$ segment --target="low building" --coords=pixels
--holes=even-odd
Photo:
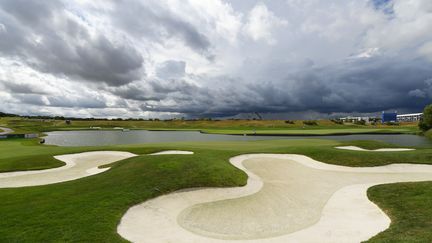
[[[420,121],[423,116],[423,113],[413,113],[411,114],[403,114],[397,115],[397,121],[400,122],[413,122]]]
[[[338,119],[344,122],[349,122],[362,121],[362,120],[368,123],[370,122],[371,118],[372,117],[359,117],[353,116],[350,116],[341,118]]]

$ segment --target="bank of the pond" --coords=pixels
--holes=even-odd
[[[45,138],[46,144],[62,146],[103,146],[110,145],[133,144],[158,143],[177,142],[216,141],[245,141],[268,140],[287,140],[310,139],[327,139],[339,141],[368,140],[375,140],[402,146],[407,146],[432,147],[432,141],[424,137],[410,134],[363,134],[341,135],[300,136],[266,136],[262,135],[256,136],[251,135],[245,136],[238,135],[212,134],[203,133],[196,131],[162,131],[132,130],[127,132],[107,130],[89,130],[85,131],[63,131],[47,132]]]

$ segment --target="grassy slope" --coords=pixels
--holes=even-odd
[[[201,130],[207,133],[232,134],[252,134],[256,132],[258,134],[274,134],[279,135],[283,134],[292,135],[299,135],[303,134],[310,135],[319,135],[355,133],[414,133],[418,132],[417,125],[412,123],[401,124],[401,126],[390,126],[382,125],[372,126],[370,125],[366,126],[350,124],[340,125],[327,120],[319,120],[317,126],[304,126],[303,121],[297,121],[293,124],[288,124],[281,120],[238,120],[206,121],[202,120],[196,121],[183,121],[179,120],[167,121],[72,121],[72,125],[66,125],[64,121],[60,120],[45,120],[17,118],[0,118],[0,124],[14,129],[15,133],[34,132],[41,132],[57,130],[67,130],[88,129],[91,127],[100,127],[103,129],[109,129],[115,127],[123,127],[133,129],[166,130]]]
[[[432,205],[432,182],[420,182],[418,183],[400,183],[374,186],[368,190],[368,197],[387,213],[392,220],[391,228],[379,234],[368,241],[369,242],[432,242],[432,210],[430,206]],[[397,147],[377,141],[352,141],[345,144],[348,145],[354,145],[368,149],[374,149],[386,147]],[[431,161],[431,158],[424,158],[428,161]]]
[[[432,129],[429,130],[424,133],[424,136],[430,139],[432,139]]]
[[[374,186],[368,190],[368,195],[370,199],[378,204],[386,213],[393,220],[390,228],[374,237],[369,241],[374,242],[432,242],[432,182],[421,182],[419,183],[403,183],[382,185]]]
[[[1,156],[0,169],[4,169],[4,162],[10,160],[20,161],[20,157],[31,154],[40,156],[40,161],[55,154],[66,153],[88,150],[121,150],[142,154],[165,149],[182,149],[195,151],[195,155],[179,156],[174,155],[156,156],[148,156],[144,155],[115,163],[112,169],[105,173],[73,181],[45,186],[11,189],[0,189],[0,217],[0,242],[36,242],[69,241],[100,242],[119,242],[123,240],[116,234],[116,227],[121,217],[129,207],[150,198],[182,188],[205,186],[238,186],[246,183],[246,175],[229,164],[227,159],[238,154],[256,152],[295,153],[308,155],[316,159],[330,163],[355,166],[381,165],[396,162],[413,162],[432,163],[432,149],[422,149],[414,152],[392,153],[383,153],[344,151],[333,149],[339,143],[326,140],[281,140],[269,141],[189,143],[136,145],[127,145],[110,147],[71,148],[33,145],[27,140],[23,145],[21,140],[0,141]],[[405,232],[411,230],[424,232],[424,239],[432,240],[432,236],[426,232],[431,230],[430,225],[412,215],[408,224],[403,217],[399,221],[398,214],[411,216],[408,208],[400,209],[419,191],[430,191],[417,200],[409,203],[414,209],[424,213],[423,218],[430,219],[432,215],[428,202],[432,200],[430,184],[410,183],[412,193],[405,192],[404,184],[374,187],[371,194],[371,198],[390,211],[391,218],[397,218],[390,229],[391,235],[386,232],[375,238],[379,240],[403,239]],[[392,193],[396,193],[398,198],[392,198]],[[369,146],[387,146],[373,144]],[[8,169],[17,164],[8,165]],[[363,146],[368,145],[363,141]],[[29,160],[29,165],[34,160]],[[43,166],[49,166],[49,162]]]

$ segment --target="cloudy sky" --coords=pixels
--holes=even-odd
[[[126,0],[122,1],[90,0],[63,1],[51,0],[0,0],[0,111],[19,114],[76,116],[83,117],[220,117],[257,112],[279,118],[317,117],[345,113],[371,113],[386,110],[397,110],[401,112],[418,112],[432,99],[432,0],[247,0]]]

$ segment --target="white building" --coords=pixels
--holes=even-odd
[[[405,114],[397,115],[397,121],[402,122],[413,122],[418,121],[423,117],[423,113],[413,113],[411,114]]]
[[[344,122],[348,122],[359,121],[364,120],[365,122],[369,122],[370,118],[371,117],[363,117],[347,116],[349,117],[344,117],[339,119],[342,120]]]

